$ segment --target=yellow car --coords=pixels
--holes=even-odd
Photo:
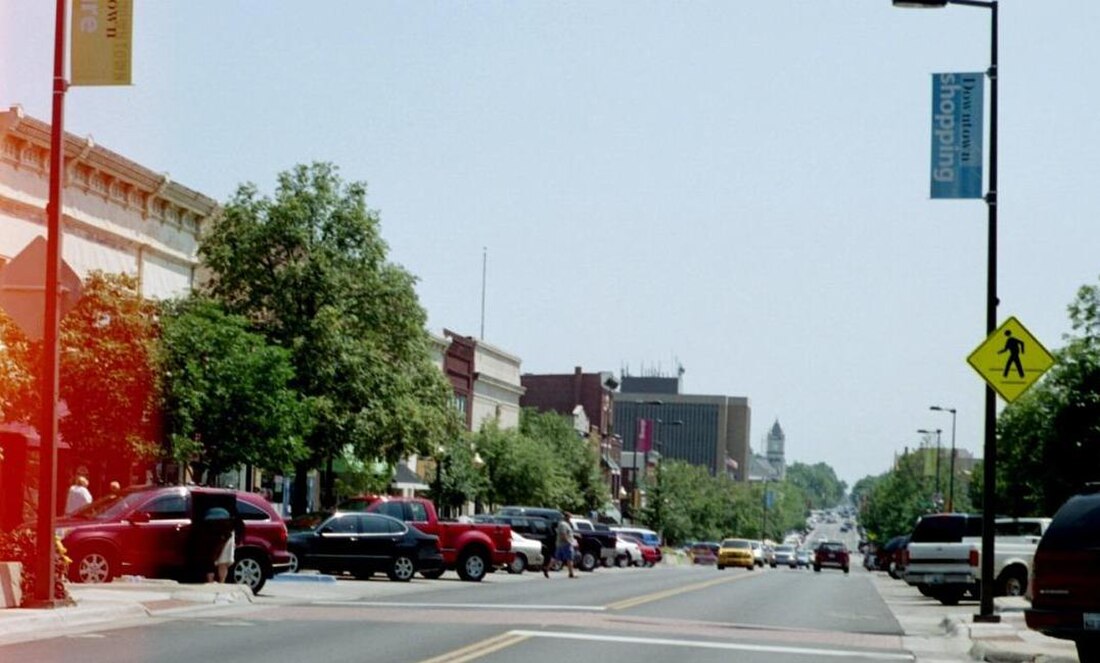
[[[745,567],[752,571],[755,567],[755,561],[750,541],[743,539],[727,539],[722,541],[718,552],[717,563],[717,569],[721,570],[728,566],[737,567]]]

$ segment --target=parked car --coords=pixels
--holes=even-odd
[[[775,547],[773,555],[773,568],[779,565],[787,566],[791,568],[797,568],[796,546],[784,544]]]
[[[716,563],[719,571],[729,566],[746,568],[750,570],[755,570],[756,564],[752,549],[751,542],[745,539],[724,539],[720,545]]]
[[[642,552],[640,546],[632,538],[616,535],[616,550],[615,565],[622,567],[639,566],[643,563]]]
[[[377,572],[384,572],[393,581],[407,582],[418,572],[430,572],[443,569],[443,557],[439,547],[438,537],[426,534],[392,517],[371,513],[336,512],[309,514],[293,519],[288,525],[291,529],[288,545],[296,570],[309,568],[336,574],[347,572],[361,579],[366,579]]]
[[[528,538],[513,530],[512,535],[512,550],[515,556],[512,562],[507,568],[509,573],[518,574],[529,568],[540,569],[545,562],[543,553],[542,542],[535,539]]]
[[[212,508],[221,507],[243,522],[244,537],[236,542],[235,561],[230,570],[228,581],[247,586],[257,593],[274,574],[288,570],[291,562],[287,547],[287,529],[281,518],[262,496],[247,492],[189,486],[145,486],[126,489],[119,495],[100,498],[69,516],[57,519],[55,531],[72,560],[68,575],[73,582],[84,583],[108,582],[119,575],[129,574],[197,581],[205,581],[207,560],[196,560],[192,551],[196,533],[194,526]]]
[[[887,572],[891,577],[899,580],[903,578],[905,558],[904,557],[909,541],[909,535],[900,535],[892,538],[879,550],[878,555],[877,568]]]
[[[339,504],[337,510],[370,512],[390,516],[414,526],[424,533],[437,536],[444,561],[444,568],[427,570],[421,573],[426,577],[438,578],[445,569],[455,569],[462,580],[477,582],[496,568],[506,568],[512,563],[514,556],[511,550],[511,531],[509,526],[503,524],[446,522],[439,519],[433,502],[428,499],[365,495],[351,498]]]
[[[651,567],[662,561],[662,552],[659,546],[656,546],[623,531],[617,531],[617,537],[621,540],[625,540],[630,541],[637,545],[642,555],[642,565]]]
[[[632,527],[611,527],[610,529],[617,534],[626,534],[631,535],[639,539],[647,545],[659,548],[661,544],[659,535],[654,531],[649,529]]]
[[[1075,641],[1080,661],[1087,663],[1100,661],[1100,492],[1073,496],[1057,512],[1043,536],[1033,560],[1030,590],[1031,608],[1024,612],[1028,627],[1049,636]]]
[[[837,541],[827,541],[819,544],[815,550],[813,566],[815,572],[820,572],[822,568],[841,568],[846,575],[850,570],[849,561],[849,551],[844,543]]]
[[[614,532],[598,530],[590,522],[583,519],[570,519],[577,540],[579,551],[576,561],[577,568],[586,571],[592,571],[606,555],[613,561],[615,552]],[[565,517],[564,513],[557,509],[525,506],[504,506],[494,515],[511,517],[518,516],[534,517],[544,519],[550,527],[548,536],[552,536],[559,521]]]
[[[718,554],[720,547],[717,542],[697,542],[691,546],[690,554],[693,564],[715,564],[718,558]]]

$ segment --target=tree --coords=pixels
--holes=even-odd
[[[896,536],[909,533],[920,515],[934,511],[936,507],[931,498],[934,488],[934,478],[927,476],[924,471],[925,464],[924,453],[907,453],[899,459],[894,469],[872,480],[863,480],[861,490],[869,490],[862,502],[861,520],[871,539],[883,541]]]
[[[415,277],[386,259],[388,248],[380,236],[378,215],[366,208],[366,186],[360,183],[345,184],[332,164],[316,163],[280,173],[274,197],[261,196],[254,185],[241,185],[202,241],[199,251],[211,275],[203,291],[222,303],[228,312],[246,317],[254,330],[289,351],[295,374],[292,384],[308,402],[311,427],[306,442],[310,457],[296,468],[293,510],[304,510],[306,472],[350,448],[357,457],[395,462],[407,453],[427,454],[458,433],[457,416],[450,404],[452,394],[440,371],[431,363],[425,313],[414,292]],[[332,475],[327,472],[322,499],[328,505],[334,500]]]
[[[786,480],[802,489],[814,509],[830,508],[838,504],[843,498],[847,487],[845,483],[839,480],[831,466],[822,462],[812,465],[796,462],[787,467]]]
[[[36,377],[41,360],[41,343],[32,344],[7,314],[0,310],[0,422],[16,422],[31,423],[37,415],[39,404]]]
[[[485,461],[484,470],[487,483],[484,498],[491,505],[526,504],[547,505],[569,511],[573,498],[573,485],[566,467],[550,447],[539,443],[515,429],[502,429],[493,421],[488,421],[473,437],[473,446]]]
[[[170,455],[178,461],[193,463],[198,481],[204,481],[204,474],[211,478],[232,467],[246,464],[274,472],[283,472],[305,455],[303,438],[307,431],[307,406],[290,386],[294,373],[288,349],[266,344],[264,337],[249,331],[245,318],[225,314],[215,302],[199,297],[166,304],[162,315],[163,333],[158,361],[163,375],[162,399],[164,422],[164,435]]]
[[[128,477],[131,463],[150,460],[158,454],[159,424],[156,407],[158,379],[154,354],[158,331],[154,303],[141,296],[137,280],[134,276],[93,271],[84,281],[82,298],[61,322],[60,396],[67,404],[68,414],[59,420],[59,431],[81,461],[115,477]]]
[[[1100,481],[1100,285],[1081,286],[1068,311],[1074,333],[1066,335],[1066,346],[1055,352],[1055,364],[1041,381],[1004,410],[998,420],[998,459],[995,492],[998,511],[1015,515],[1051,515],[1072,495],[1082,490],[1088,483]]]
[[[589,439],[579,436],[567,418],[553,412],[540,413],[529,407],[521,411],[520,432],[539,446],[550,449],[556,464],[568,482],[557,506],[568,511],[586,514],[603,506],[610,499],[599,470],[598,442],[594,445]]]

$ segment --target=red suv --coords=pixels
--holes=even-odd
[[[239,491],[187,486],[146,487],[129,488],[119,495],[102,498],[57,521],[56,531],[71,559],[70,580],[81,583],[106,582],[119,575],[130,574],[201,581],[205,579],[206,564],[190,552],[194,549],[193,522],[200,522],[210,508],[221,507],[243,522],[244,537],[236,541],[235,560],[228,581],[245,585],[258,593],[269,577],[289,569],[290,558],[287,548],[287,529],[282,519],[262,496]]]
[[[846,575],[850,571],[849,560],[849,552],[844,543],[833,541],[826,541],[819,544],[815,550],[814,556],[813,567],[815,572],[819,572],[824,567],[841,568]]]

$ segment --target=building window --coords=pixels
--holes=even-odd
[[[460,413],[464,415],[467,413],[468,403],[468,397],[464,394],[455,394],[453,401],[455,409]]]

